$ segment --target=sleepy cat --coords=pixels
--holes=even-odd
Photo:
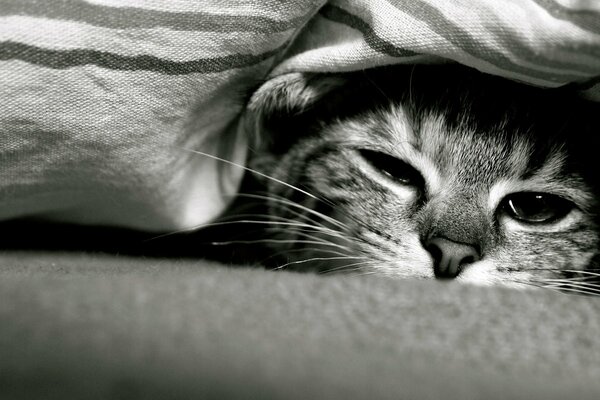
[[[349,271],[393,277],[440,278],[483,284],[558,286],[569,291],[594,292],[600,234],[597,208],[598,178],[595,173],[598,156],[598,105],[581,100],[567,89],[537,89],[462,67],[445,65],[441,66],[398,66],[344,74],[319,74],[295,73],[277,77],[264,84],[252,97],[245,116],[246,127],[257,140],[251,151],[250,165],[259,184],[240,198],[266,201],[268,216],[259,225],[250,237],[268,243],[278,268],[317,269],[324,272]]]

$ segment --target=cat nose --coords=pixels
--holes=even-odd
[[[473,263],[480,260],[480,255],[478,250],[472,245],[465,243],[460,243],[441,237],[435,237],[428,240],[424,243],[425,249],[432,255],[434,262],[434,273],[437,278],[454,278],[459,275],[462,266]]]

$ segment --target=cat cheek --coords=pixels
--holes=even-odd
[[[505,238],[501,246],[502,249],[510,249],[501,252],[497,262],[499,271],[509,277],[515,277],[520,280],[538,284],[542,284],[551,278],[560,278],[563,270],[580,270],[586,268],[595,251],[590,252],[589,248],[596,248],[597,238],[592,236],[587,230],[580,232],[561,232],[557,234],[553,232],[513,232]]]

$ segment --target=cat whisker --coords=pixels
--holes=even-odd
[[[255,193],[241,193],[229,196],[234,197],[238,196],[242,197],[249,196],[264,200],[279,200],[293,206],[300,207],[314,215],[317,215],[333,224],[349,229],[348,225],[332,217],[309,208],[297,202],[295,202],[284,196],[268,192],[262,192],[264,195],[260,195],[260,191]],[[334,208],[350,219],[361,225],[361,221],[345,212],[336,204],[332,200],[320,198],[320,201]]]
[[[238,240],[222,241],[218,241],[210,242],[211,245],[220,246],[235,244],[256,244],[260,243],[277,244],[313,244],[337,246],[333,243],[329,243],[322,241],[298,240],[272,239],[256,239],[252,240]]]
[[[561,270],[565,272],[577,274],[584,275],[588,276],[592,278],[600,278],[600,270],[598,269],[588,269],[584,270]]]
[[[380,275],[382,274],[378,271],[373,270],[369,271],[364,271],[360,273],[355,274],[355,276],[367,276],[376,275]]]
[[[196,150],[185,148],[180,149],[196,154],[204,156],[229,165],[237,167],[254,174],[258,175],[296,191],[318,201],[322,202],[336,208],[336,205],[330,201],[319,197],[309,192],[282,180],[268,175],[256,170],[220,157]],[[336,219],[326,215],[283,197],[269,194],[270,200],[274,200],[278,196],[281,204],[297,207],[311,214],[319,217],[345,230],[349,229],[349,227]],[[156,239],[175,234],[182,233],[191,232],[198,229],[207,227],[216,226],[209,224],[203,224],[168,233],[154,237],[148,240]],[[260,195],[252,195],[244,194],[244,196],[252,196],[258,199]],[[302,216],[306,220],[306,216],[296,213],[297,216]],[[308,218],[313,223],[317,223],[312,219]],[[357,220],[353,217],[349,216],[352,220]],[[326,226],[322,228],[328,229]]]
[[[581,277],[575,277],[563,278],[547,279],[543,281],[550,282],[554,280],[559,281],[565,280],[572,281],[584,282],[589,281],[593,281],[597,279],[598,278],[587,276],[585,276]]]
[[[324,238],[320,238],[314,234],[311,234],[312,230],[308,232],[304,230],[295,229],[291,229],[287,231],[306,238],[311,238],[315,240],[322,240],[328,243],[328,240]],[[329,235],[329,231],[324,233],[328,237],[332,237],[345,240],[347,242],[351,243],[355,243],[354,239],[350,237],[347,237],[340,233],[338,235],[330,234]],[[346,246],[344,246],[348,251],[352,250]],[[268,229],[273,231],[274,229]],[[322,233],[324,232],[316,232],[318,233]],[[344,245],[339,244],[340,246]]]
[[[307,223],[311,223],[319,226],[325,229],[331,229],[331,228],[320,222],[316,221],[308,216],[297,211],[288,209],[286,211],[294,216]]]
[[[270,225],[283,226],[290,228],[296,228],[307,229],[310,231],[314,231],[322,233],[328,233],[333,236],[340,237],[339,232],[332,229],[326,226],[317,225],[301,222],[294,219],[275,216],[278,221],[273,221],[271,216],[268,216],[268,218],[264,220],[248,220],[244,219],[240,220],[222,221],[218,221],[202,225],[195,228],[203,227],[201,228],[208,227],[240,223],[245,224]]]
[[[319,272],[320,274],[325,275],[335,275],[342,274],[352,276],[362,276],[364,271],[363,267],[361,266],[348,266],[345,268],[334,271],[327,271],[329,270]]]
[[[327,249],[313,247],[311,248],[298,249],[300,253],[301,252],[304,251],[309,252],[313,252],[317,254],[321,254],[326,253],[331,254],[342,257],[345,257],[356,260],[362,259],[367,260],[365,257],[356,256],[338,251]]]
[[[571,283],[584,285],[597,286],[600,284],[588,278],[569,278],[561,279],[557,278],[555,279],[545,279],[541,281],[545,283],[546,284],[556,284]]]
[[[319,244],[324,246],[333,247],[343,250],[349,253],[353,252],[352,248],[340,243],[337,243],[326,239],[327,237],[331,237],[343,240],[350,243],[355,241],[351,238],[346,236],[338,232],[317,226],[314,226],[302,224],[300,225],[291,223],[291,225],[285,225],[287,229],[285,231],[286,234],[292,234],[307,239],[315,244]],[[277,234],[281,233],[281,228],[267,227],[263,231]],[[293,244],[304,243],[300,240],[281,239],[280,243],[284,243],[283,240],[287,241],[287,243]],[[274,243],[276,239],[272,239],[271,242]],[[269,221],[264,221],[268,226]]]
[[[369,266],[374,265],[381,265],[381,262],[379,261],[373,260],[372,258],[368,258],[367,260],[362,262],[361,267]],[[378,271],[366,270],[363,269],[362,272],[368,272],[379,273]]]
[[[328,236],[344,240],[350,243],[358,243],[356,239],[346,236],[340,232],[313,226],[309,229],[300,227],[291,227],[286,229],[286,233],[303,234],[313,233],[317,233]],[[273,231],[279,233],[281,229],[275,228],[267,228],[266,231]],[[318,238],[317,235],[313,237]]]
[[[409,100],[412,104],[413,100],[413,77],[417,66],[418,65],[414,64],[411,69],[408,86],[409,96]]]
[[[222,217],[218,219],[215,223],[224,222],[234,222],[242,218],[264,218],[264,221],[268,221],[275,220],[283,222],[292,222],[290,223],[301,222],[296,219],[283,217],[284,216],[259,213],[236,213],[231,215]],[[316,227],[321,227],[327,229],[331,229],[329,227],[310,218],[306,217],[302,219],[309,223],[314,223]],[[303,217],[303,214],[298,216]]]
[[[570,279],[545,279],[529,282],[523,282],[537,287],[563,292],[567,292],[597,296],[600,295],[600,284],[578,281],[574,281]]]
[[[600,295],[600,290],[594,290],[586,288],[572,287],[567,286],[555,287],[548,287],[544,286],[542,287],[562,292],[566,292],[579,294],[584,295],[591,295],[596,296]]]
[[[509,281],[511,282],[518,283],[518,284],[531,286],[542,289],[544,288],[544,285],[540,283],[533,281],[528,281],[516,279],[513,279]]]
[[[306,252],[311,252],[311,251],[315,252],[331,254],[338,256],[345,256],[343,257],[349,256],[345,253],[332,250],[313,247],[308,247],[306,248],[302,248],[288,249],[279,251],[272,254],[268,257],[260,261],[264,263],[264,262],[283,255],[287,255],[295,253]]]
[[[287,232],[316,242],[318,242],[321,244],[330,245],[334,245],[339,248],[347,251],[352,253],[352,249],[342,244],[336,243],[325,238],[320,237],[300,230],[293,229]],[[268,229],[265,231],[271,231],[275,229]]]
[[[264,217],[265,222],[275,221],[277,222],[300,223],[304,222],[314,228],[317,229],[331,230],[331,228],[312,219],[308,218],[302,218],[303,221],[299,221],[296,219],[283,217],[278,215],[260,214],[237,214],[221,219],[215,222],[221,222],[230,221],[234,222],[237,220],[234,218],[259,218]],[[299,217],[303,217],[300,214]]]
[[[273,269],[278,270],[283,269],[291,265],[296,265],[310,262],[319,261],[325,261],[342,260],[355,259],[355,257],[351,256],[340,256],[336,257],[315,257],[307,259],[300,260],[289,262]]]
[[[281,196],[275,195],[271,195],[267,196],[254,194],[240,193],[239,196],[242,197],[258,199],[270,201],[274,201],[278,203],[301,209],[301,210],[316,216],[341,228],[349,229],[349,226],[336,219],[319,212],[315,210],[309,208],[299,203],[292,201]]]
[[[276,220],[282,222],[298,222],[297,220],[276,215],[263,214],[259,213],[237,213],[233,215],[226,216],[215,221],[215,223],[222,222],[234,222],[242,219],[243,218],[264,218],[263,221],[267,221]]]
[[[323,241],[299,240],[275,239],[257,239],[255,240],[240,240],[222,241],[210,242],[211,245],[220,246],[236,244],[257,244],[261,243],[266,244],[289,244],[318,245],[337,248],[343,250],[348,250],[346,247],[338,245],[339,244]],[[324,252],[345,256],[348,254],[329,249],[317,248],[310,248],[302,247],[304,248],[283,250],[266,259],[268,259],[281,254],[304,251],[312,251],[326,253]]]
[[[341,231],[350,232],[351,230],[350,226],[332,217],[307,207],[299,203],[290,200],[280,195],[270,193],[266,193],[266,195],[257,195],[251,194],[248,196],[258,196],[265,200],[279,200],[283,205],[287,204],[303,210],[332,224],[341,229]],[[308,222],[313,222],[323,226],[326,228],[331,228],[306,215],[296,211],[294,211],[289,208],[284,208],[284,210],[290,212]],[[354,217],[343,212],[344,215],[355,222],[360,226],[362,222]],[[242,196],[247,196],[248,194],[241,193]],[[332,203],[332,206],[336,207],[336,205]]]
[[[335,247],[346,252],[346,253],[351,254],[355,252],[351,247],[325,239],[326,238],[321,238],[315,235],[311,235],[307,233],[303,232],[296,232],[295,234],[305,238],[309,240],[314,240],[319,242],[320,244],[332,247]],[[348,241],[352,243],[350,238]]]
[[[323,199],[311,193],[296,186],[274,177],[263,173],[259,171],[226,159],[207,153],[197,150],[186,148],[181,146],[180,149],[195,154],[210,158],[217,161],[224,163],[228,165],[233,166],[262,177],[272,181],[296,191],[305,195],[315,200],[330,204],[326,199]]]
[[[341,244],[332,242],[313,234],[307,232],[318,232],[326,236],[332,236],[341,239],[349,240],[342,235],[335,234],[336,231],[330,231],[327,227],[319,225],[314,226],[310,226],[310,229],[302,228],[288,228],[286,232],[292,232],[296,235],[301,236],[320,244],[337,247],[351,252],[351,249]],[[230,217],[222,219],[212,224],[212,226],[216,226],[218,223],[225,222],[233,224],[244,221],[233,219],[236,217],[264,217],[264,220],[256,220],[266,223],[271,223],[274,218],[278,222],[287,222],[296,224],[297,220],[278,216],[273,216],[265,214],[237,214]],[[256,232],[280,232],[279,228],[266,228]],[[213,242],[216,246],[220,243],[238,243],[242,244],[242,240],[237,240],[235,241],[229,241]],[[250,243],[251,239],[245,242]],[[294,243],[294,241],[290,241],[290,243]],[[324,228],[327,231],[323,231]]]
[[[558,281],[550,282],[542,281],[544,287],[553,287],[560,288],[564,286],[576,287],[581,288],[600,289],[600,285],[592,283],[580,282],[574,282],[566,280],[562,281]]]
[[[320,274],[327,274],[341,272],[339,271],[345,272],[349,272],[362,271],[363,266],[371,264],[373,262],[366,260],[368,261],[362,261],[354,263],[347,264],[333,268],[325,270],[320,272]],[[351,267],[355,267],[356,268],[348,269]]]
[[[191,227],[162,234],[145,240],[145,241],[149,241],[171,236],[176,234],[192,232],[202,228],[222,226],[236,224],[246,224],[269,225],[273,225],[291,227],[300,227],[322,232],[327,231],[336,232],[326,228],[299,222],[292,220],[288,220],[294,222],[262,220],[232,220],[230,221],[219,221],[211,223],[201,224]]]
[[[335,271],[320,271],[319,274],[326,275],[333,275],[338,274],[353,275],[357,274],[362,270],[361,267],[346,267],[346,268]]]
[[[363,75],[364,79],[380,93],[389,103],[393,103],[390,97],[382,90],[380,86],[376,84],[374,80],[371,79],[365,71],[363,71]]]
[[[288,230],[285,232],[307,239],[306,242],[313,242],[316,244],[323,246],[336,248],[346,253],[338,253],[341,255],[346,255],[354,253],[353,249],[345,245],[328,240],[323,237],[317,236],[318,232],[313,233],[314,229],[307,232],[297,228],[293,228]],[[265,261],[276,257],[282,254],[296,252],[313,251],[317,252],[319,251],[323,252],[327,249],[319,248],[309,248],[303,247],[301,248],[284,249],[273,254],[264,260]],[[288,240],[290,244],[299,244],[301,241],[297,239],[292,240],[290,239],[282,239],[284,240]],[[340,238],[352,243],[352,239],[341,236],[332,236],[339,239]],[[280,231],[275,228],[266,228],[265,231],[270,232],[274,231],[280,234]],[[328,231],[324,233],[326,237],[331,236]],[[359,256],[355,256],[358,258],[363,258]]]

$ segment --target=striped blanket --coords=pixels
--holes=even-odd
[[[587,0],[331,0],[105,0],[0,0],[0,221],[24,216],[86,224],[116,225],[158,231],[191,228],[215,218],[235,193],[241,177],[240,168],[224,168],[220,163],[190,150],[221,154],[225,146],[229,159],[243,165],[246,155],[246,139],[235,128],[246,97],[264,78],[292,71],[344,71],[396,63],[459,62],[484,71],[539,86],[554,87],[570,84],[588,98],[599,97],[596,84],[600,71],[600,3]]]

